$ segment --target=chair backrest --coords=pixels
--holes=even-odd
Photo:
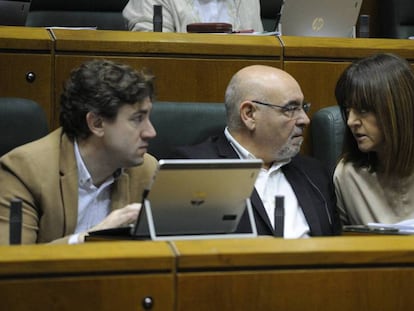
[[[388,38],[402,38],[406,39],[411,36],[414,36],[414,0],[379,0],[379,20],[381,21],[380,26],[380,36]]]
[[[16,147],[40,138],[48,133],[48,124],[45,112],[43,110],[37,103],[29,99],[0,97],[0,156],[6,153]]]
[[[30,10],[26,22],[26,26],[41,27],[92,27],[104,30],[127,30],[127,26],[122,15],[122,11],[129,0],[69,0],[32,0]]]
[[[282,5],[284,1],[285,0],[260,0],[261,12],[261,17],[263,25],[265,31],[275,31],[277,26],[276,24],[280,19],[280,13]]]
[[[169,157],[174,147],[182,145],[189,145],[199,143],[213,135],[217,135],[223,131],[226,125],[225,109],[224,104],[216,103],[174,102],[154,102],[151,114],[151,121],[157,132],[157,136],[150,141],[148,152],[159,159]]]
[[[325,107],[313,114],[310,127],[311,127],[312,153],[313,156],[323,162],[331,172],[333,172],[342,152],[344,131],[345,129],[345,125],[340,110],[338,106],[331,106],[329,107]]]

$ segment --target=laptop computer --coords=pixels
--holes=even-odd
[[[311,1],[307,0],[285,0],[282,7],[279,31],[280,30],[282,35],[293,36],[337,37],[355,37],[355,27],[363,0],[315,0]]]
[[[31,0],[21,0],[17,1],[11,0],[0,0],[0,25],[11,26],[24,26],[26,21],[27,16],[29,11]]]
[[[152,240],[192,239],[214,238],[253,237],[257,235],[255,224],[250,204],[250,198],[257,177],[262,164],[262,160],[220,159],[198,160],[191,159],[187,160],[159,160],[159,169],[154,179],[153,184],[144,202],[144,207],[133,230],[133,236],[142,236],[149,233]],[[246,208],[248,209],[252,229],[252,233],[234,233]]]

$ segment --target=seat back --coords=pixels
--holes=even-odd
[[[261,17],[263,25],[265,31],[275,31],[277,26],[276,24],[280,19],[280,13],[282,5],[284,1],[285,0],[260,0],[261,12]]]
[[[48,124],[46,115],[41,107],[35,102],[29,99],[17,98],[0,98],[0,131],[1,135],[0,142],[0,156],[1,156],[14,148],[21,145],[35,140],[48,134]]]
[[[414,0],[379,0],[379,20],[381,21],[380,26],[380,36],[387,38],[401,38],[406,39],[411,36],[414,36]]]
[[[217,103],[173,102],[154,102],[151,114],[151,121],[157,132],[157,136],[150,141],[148,152],[159,159],[170,157],[174,147],[182,145],[191,145],[201,142],[210,136],[222,133],[226,125],[225,109],[224,104]]]
[[[91,27],[103,30],[127,30],[126,24],[122,15],[122,11],[129,0],[73,0],[69,1],[63,0],[32,0],[30,10],[26,22],[26,26],[41,27]]]
[[[312,149],[312,155],[324,163],[331,172],[333,172],[342,152],[344,131],[345,131],[345,125],[340,111],[339,106],[329,106],[321,109],[313,114],[310,127],[311,131]]]

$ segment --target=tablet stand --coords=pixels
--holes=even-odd
[[[149,232],[151,240],[157,241],[176,240],[197,240],[204,239],[243,238],[252,238],[257,237],[257,230],[256,225],[253,214],[253,211],[249,197],[246,201],[246,206],[251,227],[251,233],[232,233],[228,234],[226,233],[208,234],[174,235],[165,235],[157,234],[151,209],[150,201],[145,199],[144,204],[145,212],[147,219]]]

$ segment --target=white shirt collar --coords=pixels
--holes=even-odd
[[[79,147],[76,140],[75,139],[74,144],[75,158],[77,163],[78,173],[78,178],[79,186],[82,187],[89,187],[93,185],[93,181],[91,176],[86,166],[80,153]],[[113,174],[113,175],[108,178],[101,186],[101,187],[105,185],[106,186],[113,183],[122,173],[123,169],[117,169]]]
[[[236,152],[241,159],[254,159],[257,158],[239,143],[237,141],[231,134],[228,129],[228,127],[226,127],[224,131],[224,133],[229,142]],[[291,161],[289,158],[288,160],[280,162],[273,162],[273,163],[269,170],[273,171],[277,170]]]

